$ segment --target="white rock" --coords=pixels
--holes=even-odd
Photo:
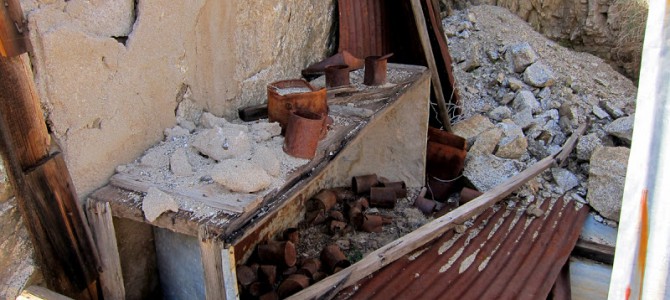
[[[281,127],[278,122],[270,122],[272,123],[264,122],[259,123],[255,123],[251,125],[251,131],[252,135],[256,141],[265,141],[270,139],[281,134]]]
[[[178,105],[177,109],[176,114],[177,119],[181,119],[185,121],[189,121],[194,123],[198,121],[203,112],[202,107],[192,101],[187,97],[181,101]],[[186,95],[190,94],[189,90]]]
[[[226,127],[226,125],[231,124],[224,118],[216,117],[216,116],[208,112],[204,112],[199,119],[199,124],[200,126],[205,128]]]
[[[606,218],[613,220],[618,221],[620,213],[627,166],[630,149],[623,147],[600,147],[594,151],[590,161],[588,187],[587,200],[593,208]]]
[[[487,130],[494,127],[494,126],[487,117],[477,114],[467,119],[457,123],[452,127],[453,133],[466,139],[468,143],[472,143],[478,135]]]
[[[245,160],[239,160],[229,159],[219,163],[211,170],[210,175],[214,181],[234,192],[253,193],[265,189],[273,182],[273,178],[260,166]]]
[[[177,148],[170,158],[170,169],[174,175],[179,176],[190,176],[193,172],[192,167],[188,160],[186,149],[182,148]]]
[[[557,185],[559,189],[559,193],[564,193],[579,185],[579,180],[576,175],[569,171],[565,169],[561,168],[552,168],[551,170],[552,176]]]
[[[491,128],[478,136],[472,147],[467,151],[470,153],[488,154],[492,154],[500,141],[502,137],[503,131],[499,128]]]
[[[527,151],[528,143],[526,138],[523,133],[522,128],[507,119],[501,123],[497,124],[498,128],[502,129],[503,133],[503,137],[498,144],[498,149],[495,154],[497,156],[503,158],[518,159]]]
[[[504,159],[488,154],[474,154],[468,153],[465,164],[464,175],[475,187],[478,191],[487,191],[503,182],[510,177],[515,175],[519,172],[513,160]]]
[[[517,91],[523,88],[526,85],[521,80],[514,78],[509,78],[508,80],[509,88],[516,92]]]
[[[555,81],[555,77],[551,68],[541,62],[535,62],[526,69],[523,76],[524,82],[532,86],[541,88],[553,85]]]
[[[512,110],[505,106],[500,106],[495,108],[489,112],[489,117],[494,120],[496,121],[500,121],[504,119],[510,118],[512,115]]]
[[[531,109],[531,111],[536,112],[540,107],[539,103],[533,94],[533,93],[527,90],[524,90],[519,92],[516,96],[513,101],[513,108],[517,111],[521,111],[525,109]]]
[[[604,127],[604,129],[607,133],[611,135],[619,138],[629,144],[632,142],[632,138],[634,122],[634,115],[632,115],[627,117],[623,117],[616,120]]]
[[[142,205],[142,209],[144,213],[147,220],[151,222],[155,221],[161,214],[167,211],[171,211],[176,212],[179,210],[179,205],[173,197],[166,193],[154,187],[150,187],[146,195],[143,200]]]
[[[593,133],[580,137],[576,146],[577,157],[579,160],[588,161],[590,158],[593,152],[601,143],[600,139],[598,137],[595,133]]]
[[[508,51],[511,55],[511,59],[513,67],[514,72],[520,73],[524,71],[527,67],[533,63],[539,58],[531,46],[527,42],[523,42],[523,43],[512,45]]]
[[[605,119],[611,116],[604,110],[597,105],[593,105],[592,107],[592,111],[594,115],[600,119]]]
[[[248,136],[245,130],[240,130],[239,126],[229,126],[225,128],[217,127],[204,130],[197,134],[192,145],[195,148],[203,154],[208,156],[213,159],[220,161],[225,159],[242,157],[251,155],[251,144]]]
[[[160,168],[167,167],[169,163],[169,156],[164,153],[160,150],[156,148],[152,148],[147,150],[140,160],[140,165],[156,168]]]
[[[164,134],[167,140],[169,140],[175,137],[188,135],[190,132],[189,130],[177,125],[172,128],[167,128],[164,130]]]
[[[512,121],[523,129],[527,129],[528,128],[532,125],[536,123],[536,122],[533,116],[531,108],[527,108],[523,110],[516,113],[512,116]]]

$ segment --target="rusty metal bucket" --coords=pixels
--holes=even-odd
[[[393,53],[390,53],[383,56],[369,56],[365,58],[365,63],[364,84],[369,86],[373,86],[382,85],[386,83],[387,79],[387,59],[393,55]]]
[[[349,74],[350,70],[348,65],[330,65],[325,68],[325,72],[326,88],[333,88],[343,86],[350,85],[350,79]]]
[[[317,89],[304,80],[300,79],[293,79],[274,82],[267,86],[268,104],[268,117],[270,122],[279,122],[284,132],[288,123],[291,111],[298,110],[308,111],[317,114],[324,115],[328,113],[327,97],[325,88]]]
[[[326,129],[326,114],[320,114],[305,110],[296,110],[291,113],[286,128],[284,144],[284,151],[288,154],[295,157],[307,159],[311,159],[315,156],[318,143]]]

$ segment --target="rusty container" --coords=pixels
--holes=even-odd
[[[396,192],[396,197],[399,198],[405,198],[407,195],[406,183],[403,181],[394,182],[390,182],[386,181],[388,182],[383,182],[383,187],[393,188]]]
[[[369,56],[365,58],[364,84],[370,86],[376,86],[385,84],[387,80],[387,62],[388,58],[394,54],[392,53],[381,56]]]
[[[311,211],[322,210],[328,212],[332,207],[336,205],[337,201],[337,195],[334,191],[329,189],[324,189],[326,190],[322,190],[311,198],[311,199],[306,202],[306,207],[307,211]]]
[[[373,186],[379,185],[379,181],[376,174],[371,174],[369,175],[356,176],[352,178],[352,189],[355,193],[359,194],[368,193]]]
[[[309,286],[310,278],[304,275],[300,274],[292,274],[285,280],[279,285],[277,292],[280,298],[285,298],[294,294]]]
[[[382,232],[382,226],[384,222],[384,221],[383,217],[376,215],[365,215],[360,230],[367,232],[374,233],[378,233]]]
[[[268,243],[263,245],[258,245],[258,256],[261,262],[269,264],[280,265],[291,267],[295,265],[297,260],[296,248],[293,243],[289,241],[281,242],[272,241],[268,241]]]
[[[323,264],[328,267],[328,268],[332,273],[338,268],[345,268],[351,265],[344,254],[337,245],[329,245],[324,248],[321,253],[320,257]]]
[[[327,97],[325,88],[318,89],[309,84],[308,82],[302,79],[293,79],[274,82],[267,86],[268,106],[268,117],[270,122],[279,122],[284,132],[285,131],[292,111],[299,110],[309,111],[316,114],[325,115],[328,113]]]
[[[478,197],[482,195],[483,193],[479,191],[465,187],[461,190],[460,197],[460,201],[459,199],[460,204],[463,204],[469,202]]]
[[[395,207],[397,197],[395,189],[390,187],[372,187],[370,193],[370,206],[375,207],[387,208],[391,208]]]
[[[325,114],[316,113],[305,110],[299,110],[291,112],[286,130],[284,144],[284,151],[291,156],[306,159],[311,159],[315,156],[318,143],[323,134],[327,129],[325,121],[326,119]]]
[[[330,65],[325,68],[325,72],[326,88],[334,88],[342,86],[350,85],[350,79],[349,74],[350,70],[348,65]]]

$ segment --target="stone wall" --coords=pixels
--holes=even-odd
[[[50,128],[63,148],[80,199],[105,183],[117,165],[130,162],[162,138],[163,130],[176,124],[175,108],[185,93],[190,91],[190,98],[216,115],[234,118],[239,107],[265,102],[265,85],[274,80],[298,77],[302,68],[324,57],[328,49],[328,37],[333,21],[334,1],[286,0],[273,1],[213,0],[21,0],[29,24],[31,41],[34,47],[33,63],[36,82]]]
[[[637,0],[440,0],[446,6],[461,9],[471,4],[476,5],[484,4],[501,6],[507,8],[529,23],[537,31],[567,47],[593,54],[607,61],[626,76],[636,81],[639,75],[640,62],[644,25],[646,18],[646,8],[643,1]]]

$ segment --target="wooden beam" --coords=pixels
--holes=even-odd
[[[94,247],[84,221],[66,165],[61,154],[50,155],[50,139],[43,116],[40,103],[32,78],[27,55],[8,57],[0,57],[0,124],[0,149],[7,163],[11,182],[17,193],[18,206],[35,247],[38,263],[49,288],[59,293],[78,298],[96,298],[97,260]]]
[[[236,275],[236,263],[234,247],[226,248],[221,250],[221,256],[225,294],[225,298],[221,299],[239,299],[239,293]]]
[[[0,56],[7,57],[17,56],[26,52],[29,48],[29,44],[27,41],[27,27],[23,17],[23,15],[19,0],[4,0],[0,6]]]
[[[15,300],[41,300],[45,299],[52,300],[72,300],[72,298],[67,297],[42,287],[38,286],[30,286],[22,291],[20,295]]]
[[[109,203],[104,203],[91,200],[87,200],[87,213],[90,224],[93,230],[93,235],[98,251],[101,269],[100,280],[103,296],[107,300],[122,300],[126,298],[121,266],[121,262],[118,250],[118,246],[110,207]]]
[[[205,227],[200,227],[198,235],[202,262],[204,273],[205,295],[206,299],[211,300],[226,299],[225,295],[223,274],[222,255],[222,243],[215,238],[208,236]]]
[[[556,157],[562,153],[570,153],[575,145],[569,141],[578,137],[575,133],[566,143],[560,152],[555,155],[548,156],[535,164],[471,201],[466,203],[443,216],[394,241],[371,253],[361,260],[347,268],[338,272],[294,295],[289,299],[323,299],[325,294],[334,296],[340,290],[353,284],[431,241],[458,225],[481,213],[494,204],[504,199],[511,193],[536,176],[550,167],[556,164]]]
[[[431,73],[431,81],[434,92],[437,98],[438,107],[441,120],[446,131],[452,132],[450,116],[449,116],[446,104],[446,99],[444,95],[432,48],[429,38],[429,34],[427,29],[426,22],[421,4],[418,0],[410,0],[416,24],[423,49],[425,54],[428,67]]]

